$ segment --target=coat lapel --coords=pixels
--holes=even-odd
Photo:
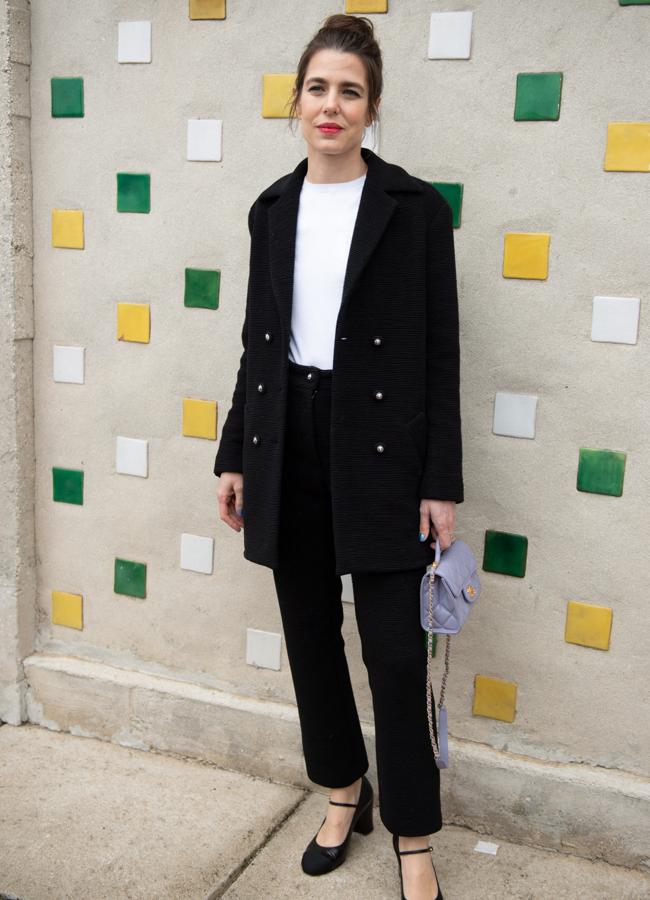
[[[362,147],[361,153],[368,167],[352,237],[344,280],[341,308],[342,315],[353,290],[398,204],[395,198],[390,195],[389,190],[423,190],[416,180],[400,167],[386,162],[368,148]],[[281,178],[259,196],[269,198],[278,194],[278,199],[270,206],[268,214],[270,250],[270,278],[283,326],[290,334],[297,219],[301,189],[309,161],[305,157],[290,174]]]

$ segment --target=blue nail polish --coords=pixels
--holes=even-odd
[[[241,516],[243,516],[243,507],[240,507],[237,511],[237,513]]]
[[[419,537],[419,541],[422,542],[425,540],[426,540],[426,534],[425,534],[422,532],[420,532]]]

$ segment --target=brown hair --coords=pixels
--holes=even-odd
[[[335,14],[327,17],[322,25],[306,46],[299,60],[292,99],[289,108],[290,128],[296,119],[296,104],[301,94],[309,62],[315,53],[323,49],[330,49],[357,54],[365,65],[368,94],[368,112],[373,123],[380,118],[377,102],[381,95],[383,84],[381,51],[375,36],[373,24],[367,17],[342,14]]]

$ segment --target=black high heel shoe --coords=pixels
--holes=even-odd
[[[331,871],[343,863],[346,856],[351,835],[353,831],[366,835],[373,830],[373,787],[363,774],[359,799],[357,804],[329,800],[330,804],[334,805],[356,807],[346,838],[341,844],[334,846],[323,846],[317,843],[316,838],[318,832],[314,836],[303,853],[301,864],[304,872],[310,875],[320,875]],[[318,831],[326,819],[325,816]]]
[[[401,900],[407,900],[403,892],[403,886],[401,862],[400,855],[427,852],[434,849],[429,844],[428,847],[410,850],[399,850],[399,836],[394,834],[393,835],[393,846],[397,857],[399,870],[400,884]],[[440,885],[438,880],[438,891],[436,895],[432,900],[444,900],[443,895],[440,889]],[[437,880],[437,874],[433,860],[431,860],[434,872]]]

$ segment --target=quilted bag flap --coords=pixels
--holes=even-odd
[[[453,595],[457,597],[463,592],[466,600],[471,603],[476,599],[480,591],[480,584],[478,576],[476,560],[469,546],[463,540],[455,539],[441,557],[435,570],[436,577],[440,578],[445,584],[446,589]]]

